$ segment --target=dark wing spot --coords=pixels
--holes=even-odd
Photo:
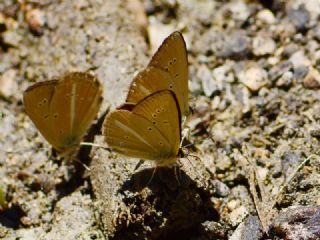
[[[180,75],[177,73],[176,72],[175,77],[178,77]]]
[[[155,125],[156,125],[156,121],[151,122]]]
[[[173,58],[173,63],[176,63],[177,59],[175,58]]]
[[[47,99],[45,97],[43,100],[44,105],[45,104],[47,103]]]
[[[60,114],[56,113],[52,116],[56,119],[57,119],[59,115]]]
[[[170,83],[169,88],[172,89],[173,87],[172,83],[171,85]]]
[[[152,128],[150,127],[147,129],[150,131],[152,131]]]
[[[47,115],[44,115],[44,119],[48,119],[49,117],[48,113]]]
[[[152,118],[156,118],[157,116],[158,115],[154,113],[152,116],[154,117]]]
[[[159,142],[159,145],[163,145],[163,143],[161,142]]]
[[[172,65],[173,62],[171,61],[169,61],[169,65]]]
[[[60,135],[64,133],[63,132],[62,130],[59,130],[59,133]]]
[[[165,124],[167,124],[170,123],[166,120],[162,122]]]
[[[164,68],[166,72],[167,70],[168,72],[169,68],[167,66]]]

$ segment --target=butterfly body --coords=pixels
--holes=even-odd
[[[25,91],[23,96],[25,111],[40,132],[53,147],[60,153],[70,151],[77,147],[80,141],[91,122],[95,117],[99,109],[101,103],[102,97],[101,85],[97,79],[88,73],[73,72],[66,75],[58,80],[54,80],[37,83],[30,87]]]

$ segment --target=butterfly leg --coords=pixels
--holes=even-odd
[[[177,181],[180,186],[181,186],[181,182],[180,182],[179,178],[181,178],[180,168],[178,166],[174,166],[174,173]],[[177,173],[178,171],[178,175]]]
[[[153,171],[150,179],[149,180],[147,184],[148,187],[150,183],[151,184],[152,181],[156,172],[157,168],[156,166]],[[142,161],[141,159],[140,161]],[[139,163],[138,162],[138,164],[139,164]]]

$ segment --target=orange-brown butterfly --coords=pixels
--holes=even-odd
[[[176,31],[167,37],[151,59],[146,69],[140,72],[132,81],[127,97],[126,102],[132,104],[136,104],[141,100],[151,94],[158,91],[167,89],[173,91],[177,99],[182,115],[187,116],[189,108],[188,103],[188,64],[186,46],[183,36],[180,32]]]
[[[155,160],[158,166],[165,166],[174,163],[182,153],[180,150],[181,130],[181,115],[178,102],[173,92],[169,90],[163,90],[154,93],[148,96],[135,105],[129,104],[125,104],[107,115],[103,125],[103,132],[106,141],[111,150],[130,157],[139,158],[146,160]]]
[[[40,132],[44,137],[58,152],[63,153],[69,152],[78,146],[82,138],[89,126],[96,116],[99,110],[102,99],[102,90],[100,82],[93,76],[89,73],[73,72],[66,75],[56,80],[45,81],[37,83],[31,86],[24,92],[23,99],[25,111]]]

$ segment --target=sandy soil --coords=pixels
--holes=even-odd
[[[320,239],[320,160],[319,156],[320,91],[320,26],[318,22],[320,15],[320,3],[316,0],[231,1],[205,0],[148,0],[104,1],[100,0],[30,1],[1,0],[0,5],[0,138],[0,239],[249,239]],[[98,117],[85,140],[105,144],[100,129],[106,113],[122,103],[131,80],[137,72],[142,70],[161,41],[174,30],[182,31],[188,47],[190,104],[193,110],[187,121],[190,131],[190,142],[194,144],[194,149],[189,149],[195,157],[180,160],[177,173],[174,168],[158,169],[151,183],[147,184],[153,171],[152,165],[147,161],[136,171],[138,160],[126,158],[99,148],[82,147],[72,161],[57,157],[23,111],[22,93],[33,82],[43,81],[70,71],[92,71],[104,85],[104,100]]]

